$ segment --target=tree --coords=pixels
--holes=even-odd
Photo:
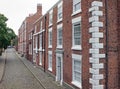
[[[7,26],[6,21],[8,20],[7,17],[6,17],[2,14],[0,14],[0,56],[2,54],[2,50],[3,48],[6,49],[8,45],[12,44],[11,43],[11,39],[12,41],[16,36],[13,30],[14,29],[12,29],[8,27]]]

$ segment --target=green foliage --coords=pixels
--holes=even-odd
[[[0,14],[0,48],[5,48],[6,49],[8,45],[11,45],[11,40],[13,40],[16,36],[13,30],[14,29],[12,29],[8,27],[7,26],[6,22],[8,19],[2,14]]]

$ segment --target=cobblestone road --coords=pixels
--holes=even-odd
[[[6,59],[7,59],[6,61],[5,74],[2,81],[0,85],[0,89],[44,89],[34,77],[31,73],[25,66],[21,61],[16,55],[14,51],[12,50],[14,49],[7,49],[6,52],[7,56]]]

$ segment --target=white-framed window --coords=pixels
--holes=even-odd
[[[53,11],[52,9],[49,13],[49,26],[51,26],[53,22]]]
[[[81,88],[82,88],[82,56],[81,55],[73,54],[72,55],[72,84],[73,84],[78,87]]]
[[[62,6],[63,2],[62,0],[58,5],[58,14],[57,19],[58,17],[58,22],[62,20],[63,14],[63,4]]]
[[[74,15],[80,12],[81,12],[81,0],[73,0],[73,14],[71,15]]]
[[[48,37],[49,48],[52,48],[52,28],[50,28],[49,31],[48,35],[50,36],[48,36],[49,38]]]
[[[32,54],[32,44],[29,44],[29,54]]]
[[[32,39],[32,31],[30,34],[30,39]]]
[[[62,24],[61,24],[57,26],[57,48],[62,48],[63,40],[63,39],[62,26]]]
[[[39,49],[41,52],[42,48],[42,34],[39,34]]]
[[[35,39],[35,52],[38,53],[38,36],[36,34]]]
[[[39,65],[42,65],[42,52],[39,52]]]
[[[52,51],[48,51],[48,70],[51,71],[52,71]]]
[[[81,34],[82,35],[81,31],[82,33],[81,29],[82,31],[81,26],[81,17],[77,17],[77,18],[72,19],[72,49],[77,50],[81,50],[82,49],[81,44],[81,36],[82,38]]]

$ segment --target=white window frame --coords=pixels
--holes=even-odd
[[[52,9],[49,13],[49,25],[50,27],[53,23],[53,11]]]
[[[82,42],[82,34],[81,21],[81,17],[77,17],[77,18],[72,19],[72,49],[75,50],[82,50],[82,46],[81,46]],[[75,43],[74,38],[74,26],[76,23],[80,23],[80,28],[81,32],[80,37],[81,35],[80,40],[81,45],[80,43],[80,45],[75,45],[74,41]]]
[[[82,88],[82,60],[82,56],[77,54],[72,54],[72,84],[73,84],[78,87],[81,88]],[[81,80],[80,79],[81,82],[79,82],[75,80],[74,71],[74,63],[75,59],[76,61],[80,61],[80,65],[81,63],[80,68],[81,68],[80,72],[81,72],[80,76]]]
[[[62,21],[63,15],[63,1],[62,1],[58,4],[57,11],[58,9],[57,16],[57,22],[58,22]],[[60,19],[59,17],[60,11],[62,15]]]
[[[77,14],[81,12],[82,11],[81,8],[81,0],[73,0],[73,11],[72,16]],[[79,10],[75,10],[75,5],[77,4],[80,3],[80,9]]]
[[[48,70],[51,71],[52,71],[52,51],[48,51]]]
[[[38,53],[38,36],[36,34],[35,39],[35,53]]]
[[[32,44],[29,44],[29,54],[32,55]]]
[[[39,34],[39,51],[42,51],[42,34]]]
[[[48,38],[49,36],[48,41],[48,47],[51,48],[52,48],[52,28],[49,29]]]
[[[39,65],[42,65],[42,52],[39,52]]]
[[[63,47],[63,27],[62,27],[63,26],[63,24],[60,24],[57,26],[57,48],[62,48]],[[61,45],[59,44],[59,30],[62,30],[62,44]],[[62,28],[62,29],[61,29]]]

